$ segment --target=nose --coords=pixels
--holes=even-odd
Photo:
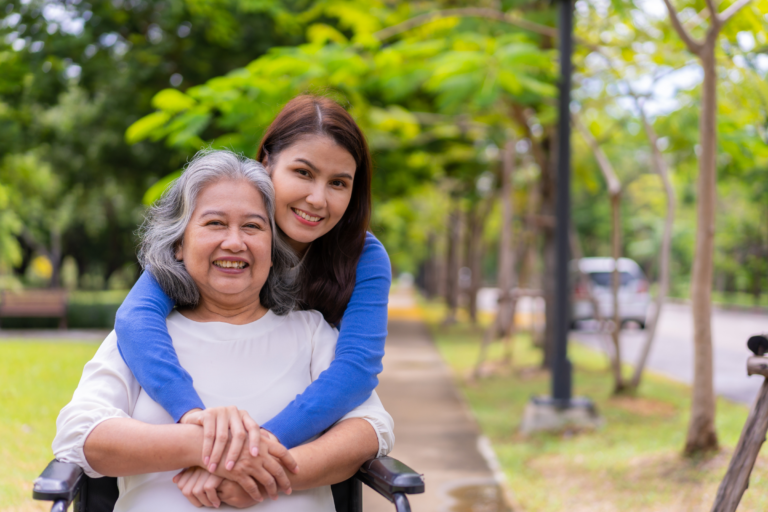
[[[227,231],[224,239],[220,245],[222,249],[232,252],[240,252],[246,250],[246,246],[241,232],[238,226],[231,226]]]
[[[310,193],[306,198],[306,202],[311,206],[319,210],[326,208],[326,196],[325,185],[319,179],[313,187]]]

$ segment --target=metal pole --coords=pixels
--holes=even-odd
[[[555,312],[556,318],[554,332],[554,350],[552,362],[552,398],[555,403],[567,407],[570,403],[572,395],[571,364],[567,357],[567,339],[570,323],[569,249],[570,195],[570,136],[571,132],[570,115],[570,101],[572,66],[572,45],[573,5],[572,0],[561,0],[559,16],[560,66],[561,67],[560,82],[557,169],[556,221]]]

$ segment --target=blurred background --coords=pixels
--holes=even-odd
[[[0,406],[17,412],[0,419],[0,437],[37,436],[0,452],[18,465],[0,470],[0,497],[11,510],[25,509],[31,480],[48,452],[53,418],[69,396],[96,340],[113,326],[115,312],[139,274],[135,232],[145,212],[200,147],[230,148],[252,157],[266,126],[289,98],[305,92],[328,95],[345,105],[366,132],[375,159],[373,231],[389,252],[396,285],[390,309],[394,320],[425,322],[484,431],[492,439],[513,492],[523,492],[513,508],[554,511],[577,502],[578,478],[590,467],[573,448],[563,448],[563,464],[548,459],[522,466],[531,447],[513,435],[526,399],[547,389],[545,370],[552,352],[555,237],[559,2],[538,0],[420,1],[344,0],[4,0],[0,5],[0,317],[4,361]],[[742,379],[746,336],[768,324],[768,121],[768,0],[579,0],[575,2],[572,122],[571,318],[576,363],[589,371],[574,381],[604,408],[608,424],[647,425],[647,432],[606,434],[606,446],[587,434],[584,454],[635,438],[641,458],[633,467],[622,453],[602,465],[632,471],[610,500],[590,486],[589,510],[698,510],[710,501],[730,455],[707,469],[682,458],[694,371],[691,289],[707,290],[701,300],[714,305],[715,392],[733,401],[717,409],[722,445],[733,447],[748,409],[760,383]],[[712,260],[711,281],[691,283],[696,259]],[[697,226],[712,225],[714,248],[697,252]],[[572,492],[554,499],[545,492],[556,472]],[[712,198],[700,192],[705,173],[717,190]],[[703,96],[706,75],[714,85],[716,104]],[[639,379],[645,366],[658,373],[643,389]],[[712,43],[698,53],[685,38]],[[665,470],[685,488],[666,487]],[[665,429],[670,433],[660,445],[650,440]],[[765,510],[763,499],[755,497],[754,510]],[[536,441],[556,452],[551,438]],[[501,397],[494,386],[517,392]],[[32,373],[43,381],[23,384]]]

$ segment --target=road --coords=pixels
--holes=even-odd
[[[746,347],[746,341],[751,335],[768,332],[768,314],[761,313],[715,309],[713,315],[714,385],[717,394],[738,402],[751,404],[757,394],[763,379],[746,375],[746,359],[751,353]],[[655,341],[649,357],[647,368],[675,379],[690,384],[693,376],[693,333],[691,309],[688,305],[667,303],[663,310]],[[622,360],[635,365],[645,336],[644,330],[629,330],[622,331]],[[607,334],[579,330],[572,332],[572,338],[587,345],[604,350],[607,344]]]

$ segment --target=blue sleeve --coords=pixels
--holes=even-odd
[[[167,328],[166,318],[174,308],[174,303],[164,292],[150,273],[145,270],[117,312],[115,324],[119,352],[141,386],[153,400],[162,406],[177,421],[188,411],[195,408],[205,408],[194,387],[191,376],[181,367]]]
[[[391,269],[388,255],[380,242],[368,233],[364,250],[357,266],[355,287],[349,303],[343,316],[334,361],[302,394],[297,396],[286,408],[262,426],[274,434],[286,448],[292,448],[319,434],[367,399],[378,384],[377,375],[383,370],[382,361],[387,330],[387,309],[391,279]]]

